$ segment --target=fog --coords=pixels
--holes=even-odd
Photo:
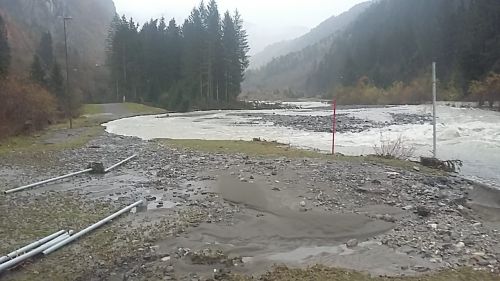
[[[340,1],[324,0],[242,0],[217,0],[221,14],[225,10],[233,11],[237,8],[243,16],[250,36],[251,53],[255,53],[267,45],[280,41],[300,36],[326,19],[346,11],[353,6],[367,0],[344,0]],[[164,17],[168,19],[174,18],[181,24],[193,8],[199,5],[200,0],[185,0],[181,1],[167,0],[114,0],[118,13],[133,17],[141,23],[151,18]]]

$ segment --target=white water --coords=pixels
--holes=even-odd
[[[326,152],[331,150],[332,137],[330,133],[309,132],[274,126],[268,123],[260,123],[256,125],[235,125],[235,123],[259,119],[254,117],[235,116],[235,114],[255,113],[255,111],[209,111],[183,114],[173,114],[168,117],[156,116],[142,116],[118,120],[105,124],[107,132],[121,135],[138,137],[146,140],[158,138],[224,140],[249,140],[258,137],[268,140],[274,140],[303,148],[317,149]],[[438,106],[438,158],[447,160],[452,159],[461,159],[464,163],[461,174],[500,187],[500,113],[476,109],[467,109]],[[412,125],[395,125],[377,129],[373,129],[359,133],[344,133],[336,135],[336,151],[350,155],[361,155],[372,154],[374,145],[380,144],[381,138],[394,140],[401,136],[407,144],[415,147],[417,156],[430,156],[432,149],[432,125],[410,124]],[[359,118],[382,122],[392,120],[390,113],[431,113],[431,107],[426,105],[419,106],[402,106],[387,108],[369,108],[342,110],[337,111]],[[331,110],[320,103],[301,104],[304,109],[296,110],[264,110],[259,112],[264,113],[290,115],[331,115]],[[322,109],[315,108],[323,105]]]

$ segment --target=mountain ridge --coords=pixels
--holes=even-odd
[[[371,1],[367,1],[354,6],[346,12],[342,13],[339,15],[330,17],[303,35],[291,40],[285,40],[269,45],[263,50],[255,54],[251,59],[250,69],[256,69],[272,61],[272,59],[291,53],[299,51],[307,47],[315,44],[337,32],[345,28],[350,23],[371,4]]]

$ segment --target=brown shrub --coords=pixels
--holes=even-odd
[[[11,77],[0,81],[0,138],[29,132],[41,129],[53,122],[56,114],[57,104],[56,99],[47,90],[40,86],[29,81]]]

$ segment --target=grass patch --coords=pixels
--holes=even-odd
[[[130,112],[134,114],[159,114],[166,113],[166,110],[159,108],[148,106],[143,104],[133,103],[124,103],[125,108]]]
[[[95,115],[103,113],[103,106],[100,104],[84,104],[82,107],[82,114],[85,115]]]
[[[290,269],[286,267],[277,267],[272,271],[264,275],[258,280],[265,281],[325,281],[329,280],[334,281],[496,281],[500,280],[499,276],[485,272],[472,270],[468,268],[464,268],[456,270],[449,270],[424,276],[414,277],[398,277],[394,278],[386,277],[371,277],[368,275],[363,273],[320,266],[315,266],[307,269]],[[246,277],[236,276],[231,280],[236,281],[245,281],[256,280]]]
[[[28,199],[29,195],[18,197],[14,200],[9,197],[0,197],[0,206],[5,212],[4,216],[10,219],[0,220],[0,253],[7,253],[62,229],[78,231],[117,211],[119,207],[103,203],[97,203],[84,200],[70,194],[63,194],[51,193],[50,195],[38,196],[36,200]],[[117,247],[127,253],[128,243],[120,243],[115,239],[126,239],[121,234],[120,229],[124,227],[123,223],[127,215],[123,215],[123,218],[119,218],[82,238],[75,242],[64,247],[47,257],[41,256],[34,259],[32,263],[27,262],[17,270],[6,272],[4,276],[5,280],[24,280],[28,281],[43,280],[74,280],[82,277],[98,263],[112,266],[117,255],[115,251]]]
[[[93,115],[102,113],[102,106],[98,104],[85,104],[82,109],[83,116],[73,119],[73,131],[67,131],[72,135],[53,142],[49,140],[56,135],[70,128],[69,120],[63,120],[56,124],[50,126],[44,130],[32,135],[23,135],[15,136],[0,140],[0,155],[14,151],[19,152],[40,152],[77,148],[84,145],[94,137],[99,134],[105,129],[99,125],[106,120],[98,117],[88,117],[83,115]]]
[[[55,129],[50,129],[41,135],[29,136],[26,135],[22,136],[11,137],[4,140],[0,141],[0,155],[15,152],[31,153],[40,152],[58,151],[61,150],[77,148],[81,147],[99,134],[103,132],[104,128],[99,126],[81,128],[75,135],[56,142],[50,142],[50,138],[59,130]]]
[[[159,141],[169,146],[180,148],[185,148],[205,152],[231,154],[236,154],[241,153],[250,156],[262,156],[296,158],[328,158],[328,155],[313,151],[298,149],[290,147],[290,146],[274,142],[256,141],[231,141],[209,140],[181,140],[163,139]]]
[[[373,163],[412,171],[414,167],[418,167],[422,173],[433,175],[443,175],[446,173],[425,167],[417,163],[395,159],[388,159],[375,156],[354,156],[336,155],[334,158],[332,155],[315,151],[294,148],[287,145],[274,142],[258,141],[237,141],[215,140],[184,140],[162,139],[158,141],[168,146],[178,148],[182,148],[199,151],[212,153],[235,154],[243,154],[256,157],[275,157],[298,158],[308,158],[339,161],[346,161],[364,163]]]

